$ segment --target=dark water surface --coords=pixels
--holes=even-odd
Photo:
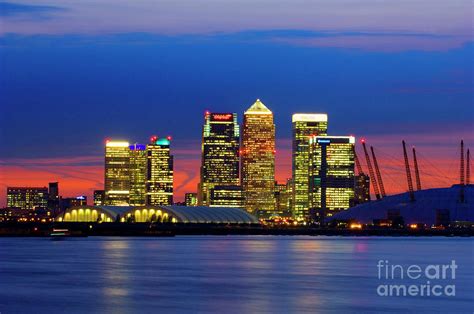
[[[266,312],[277,313],[300,312],[357,312],[362,313],[419,312],[474,313],[474,240],[470,238],[380,238],[257,236],[201,236],[193,237],[159,238],[94,237],[53,241],[43,238],[0,238],[0,314],[17,313],[84,313],[211,312],[243,313]],[[379,279],[377,264],[380,259],[407,267],[413,264],[425,267],[429,264],[448,264],[455,260],[457,267],[454,279],[429,280],[431,284],[454,284],[456,296],[426,296],[384,297],[377,294],[379,284],[394,284],[388,280]],[[413,280],[406,278],[396,283],[408,284],[426,284],[427,279]]]

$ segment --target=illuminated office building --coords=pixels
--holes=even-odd
[[[336,213],[349,208],[354,198],[354,148],[355,138],[351,136],[315,136],[310,139],[309,166],[309,191],[310,213],[312,219],[320,222]]]
[[[129,202],[130,206],[141,206],[146,205],[146,187],[147,165],[147,154],[146,145],[135,144],[129,146],[130,152],[130,187]]]
[[[146,185],[146,204],[151,206],[160,205],[173,205],[173,157],[170,153],[171,137],[163,138],[151,137],[151,143],[146,146],[147,154],[147,162]]]
[[[210,196],[210,207],[223,207],[240,208],[244,208],[244,197],[242,187],[237,185],[225,186],[220,186],[216,185],[211,189]]]
[[[105,182],[104,186],[105,194],[105,205],[124,206],[129,206],[130,180],[130,154],[129,143],[124,141],[107,141],[105,147]]]
[[[245,207],[248,212],[257,213],[262,216],[271,215],[275,208],[275,197],[274,193],[275,185],[275,127],[272,112],[258,99],[244,114],[241,155],[241,180],[245,198]]]
[[[327,114],[306,114],[298,113],[292,115],[292,129],[293,133],[292,146],[292,164],[293,186],[293,204],[292,211],[293,217],[300,219],[304,219],[308,217],[309,203],[308,193],[309,189],[308,171],[309,167],[309,141],[311,136],[327,136],[328,120]]]
[[[198,206],[197,193],[185,193],[185,206],[192,207]]]
[[[280,215],[285,217],[291,215],[291,206],[290,208],[292,195],[291,191],[292,187],[288,184],[291,184],[291,180],[288,180],[286,183],[280,184],[276,182],[275,185],[275,198],[276,204],[275,211]]]
[[[200,182],[198,188],[198,204],[202,206],[211,206],[210,195],[212,189],[217,185],[239,185],[239,143],[240,140],[239,127],[237,120],[237,114],[233,113],[212,113],[206,112],[202,135],[202,152],[200,172]]]
[[[354,206],[360,204],[370,201],[370,180],[368,175],[362,173],[354,177],[355,181],[355,191]]]
[[[48,187],[7,187],[7,208],[13,208],[27,210],[32,210],[41,208],[46,210],[48,203]]]
[[[104,190],[94,190],[93,195],[93,202],[94,206],[104,206],[105,204],[105,194]]]

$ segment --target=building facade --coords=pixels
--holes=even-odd
[[[130,180],[130,154],[129,143],[124,141],[107,141],[105,147],[105,178],[104,182],[105,200],[105,205],[116,206],[129,206]]]
[[[151,143],[147,145],[146,189],[146,204],[151,206],[164,205],[173,205],[173,157],[170,152],[171,138],[160,138],[152,137]]]
[[[243,191],[241,186],[237,185],[233,185],[223,186],[216,185],[211,189],[210,196],[210,202],[209,206],[214,207],[225,207],[240,208],[244,208],[244,196]]]
[[[351,136],[316,136],[310,138],[309,167],[309,195],[310,213],[312,220],[322,223],[326,217],[329,217],[350,207],[354,197],[354,152],[355,138]]]
[[[271,215],[275,209],[275,197],[274,193],[275,185],[275,129],[273,113],[258,99],[244,114],[242,137],[241,158],[241,182],[245,197],[245,208],[248,212],[257,213],[264,215]]]
[[[61,202],[61,210],[63,211],[69,208],[79,206],[86,206],[87,204],[87,196],[83,195],[80,196],[74,197],[72,197],[62,198],[60,204]]]
[[[206,112],[202,135],[202,152],[200,174],[200,182],[198,188],[198,204],[201,206],[211,206],[210,194],[213,188],[218,185],[237,185],[240,183],[239,172],[239,160],[240,132],[236,113],[214,113]]]
[[[198,204],[197,193],[185,193],[185,206],[192,207],[198,206]]]
[[[105,191],[103,190],[94,190],[93,195],[93,202],[94,206],[104,206],[105,204]]]
[[[25,210],[32,210],[41,208],[46,209],[48,205],[48,199],[49,199],[47,187],[7,187],[7,207]]]
[[[130,206],[141,206],[146,205],[146,192],[147,160],[148,162],[146,145],[135,144],[129,146],[130,152],[130,187],[129,202]]]
[[[355,176],[355,190],[354,201],[353,206],[364,203],[370,201],[370,179],[368,175],[361,173],[359,175]]]
[[[59,211],[60,207],[59,182],[51,182],[49,183],[48,192],[48,206],[47,206],[50,211],[55,214]]]
[[[328,120],[327,114],[310,114],[298,113],[292,115],[292,157],[293,203],[291,208],[293,217],[300,220],[308,218],[309,214],[309,177],[308,173],[309,167],[309,141],[311,136],[327,136]]]
[[[292,180],[288,179],[286,183],[275,183],[275,187],[276,211],[279,215],[287,217],[292,214],[291,210],[292,198],[293,193],[292,192]]]

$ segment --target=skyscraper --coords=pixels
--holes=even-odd
[[[129,202],[131,206],[141,206],[146,205],[146,187],[147,165],[147,154],[146,145],[135,144],[129,146],[130,150],[130,193]]]
[[[233,113],[212,113],[206,112],[202,135],[202,153],[200,173],[200,181],[198,189],[198,204],[204,206],[211,206],[210,199],[211,190],[216,186],[235,186],[239,185],[239,157],[240,135],[239,126],[237,120],[237,114]]]
[[[351,136],[315,136],[310,139],[309,166],[309,194],[310,214],[314,220],[321,222],[326,218],[338,212],[349,208],[354,198],[354,148],[355,138]]]
[[[241,156],[241,167],[242,186],[246,200],[245,207],[248,212],[255,212],[263,215],[270,214],[275,210],[275,197],[274,193],[275,187],[275,126],[273,120],[273,113],[258,99],[244,114]]]
[[[309,182],[308,178],[309,160],[309,141],[311,136],[323,136],[327,135],[328,121],[327,114],[308,114],[298,113],[292,115],[292,129],[293,133],[292,146],[292,164],[293,186],[293,202],[292,213],[295,218],[300,219],[308,218],[309,202]]]
[[[105,148],[105,182],[104,186],[105,194],[105,205],[126,206],[129,204],[130,182],[130,156],[129,143],[124,141],[107,141]]]
[[[147,145],[147,165],[146,188],[146,205],[173,205],[173,157],[170,152],[171,137],[163,138],[151,137],[151,143]]]

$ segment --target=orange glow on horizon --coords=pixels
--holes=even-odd
[[[64,197],[83,195],[87,195],[89,204],[93,202],[93,189],[103,189],[103,156],[84,156],[82,157],[23,159],[3,159],[0,163],[0,208],[6,205],[6,186],[47,186],[49,182],[59,182],[60,194]],[[422,188],[446,187],[459,183],[459,155],[458,140],[449,135],[434,136],[412,139],[407,138],[407,143],[417,143],[417,156],[420,172]],[[388,195],[402,193],[408,190],[401,146],[401,135],[371,137],[370,142],[377,150],[377,157],[384,182],[385,189]],[[172,152],[175,157],[175,172],[174,183],[175,201],[183,201],[185,192],[196,192],[199,179],[200,155],[200,143],[196,142],[188,147],[176,148]],[[277,139],[278,154],[275,155],[275,179],[280,183],[285,183],[287,179],[291,177],[291,139]],[[363,170],[367,172],[365,158],[360,158]],[[440,142],[446,142],[445,146],[440,146]],[[411,155],[410,162],[413,166],[413,160]],[[356,150],[360,151],[361,147],[357,146]],[[474,142],[470,137],[470,144]],[[465,140],[465,146],[469,146]]]

